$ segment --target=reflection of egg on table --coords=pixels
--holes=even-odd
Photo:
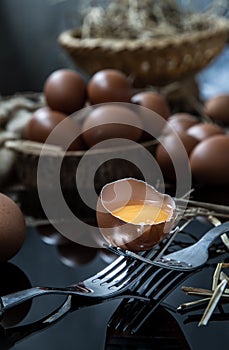
[[[0,296],[2,296],[13,293],[30,288],[31,284],[26,274],[17,266],[9,262],[0,264],[1,285],[0,283]],[[11,327],[17,324],[23,320],[28,313],[30,309],[32,301],[28,299],[27,301],[10,309],[4,311],[3,317],[0,322],[2,326],[7,327]]]
[[[12,258],[19,251],[22,246],[25,239],[25,234],[26,230],[24,217],[20,209],[15,202],[5,195],[0,193],[0,262],[6,261]]]
[[[92,261],[95,257],[97,253],[97,249],[90,247],[85,246],[69,241],[69,243],[57,246],[57,250],[59,258],[63,264],[68,265],[66,266],[72,267],[84,265]]]

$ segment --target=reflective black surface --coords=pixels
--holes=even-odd
[[[229,340],[228,328],[229,324],[229,304],[225,304],[216,310],[214,315],[206,327],[198,327],[198,323],[203,313],[204,306],[190,309],[184,313],[179,313],[175,310],[180,303],[196,300],[196,297],[186,295],[181,290],[181,285],[211,288],[212,276],[217,261],[227,261],[228,253],[218,239],[210,251],[209,266],[195,272],[176,283],[174,290],[170,290],[168,295],[160,306],[151,312],[152,305],[147,305],[146,309],[148,314],[139,330],[132,335],[117,325],[124,319],[131,322],[134,316],[130,308],[126,312],[126,306],[128,302],[138,308],[145,307],[142,302],[130,300],[112,300],[101,304],[78,309],[77,299],[67,302],[64,308],[60,309],[56,321],[47,322],[47,316],[55,312],[65,301],[65,297],[52,295],[34,299],[31,305],[27,305],[24,310],[12,310],[16,315],[11,322],[2,320],[2,327],[0,331],[0,349],[10,349],[14,344],[14,349],[80,349],[84,350],[95,349],[139,349],[215,349],[217,345],[221,349]],[[22,250],[8,263],[1,266],[1,285],[7,287],[6,293],[10,292],[9,288],[27,288],[32,285],[64,286],[84,279],[100,270],[114,258],[108,253],[93,249],[88,249],[61,239],[58,235],[47,226],[40,230],[28,227],[27,238]],[[206,231],[211,225],[204,220],[195,220],[183,233],[178,235],[172,249],[192,243]],[[23,321],[15,323],[19,320],[24,317]],[[5,290],[0,289],[3,295]]]
[[[60,248],[53,245],[49,245],[43,242],[37,230],[28,228],[27,239],[23,248],[12,261],[17,266],[27,275],[32,285],[64,286],[81,280],[93,274],[104,267],[106,264],[97,253],[93,251],[92,260],[86,257],[85,249],[77,250],[75,245],[69,245],[69,255],[66,246],[64,254],[61,256]],[[117,301],[97,306],[94,306],[71,313],[53,327],[50,327],[47,332],[43,332],[30,337],[15,346],[16,349],[62,349],[65,347],[69,349],[74,349],[78,347],[81,349],[89,349],[93,347],[95,349],[102,349],[104,343],[107,321],[118,303]],[[24,319],[23,324],[35,321],[49,314],[56,308],[61,305],[65,298],[60,296],[46,296],[33,301],[30,311]],[[75,261],[72,257],[75,248]],[[79,259],[83,252],[83,259]]]

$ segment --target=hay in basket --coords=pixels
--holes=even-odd
[[[131,77],[136,87],[142,87],[148,85],[161,86],[194,74],[206,66],[220,53],[228,39],[229,29],[228,21],[224,18],[211,15],[207,13],[201,14],[185,12],[179,8],[174,0],[168,0],[161,2],[150,0],[115,0],[106,9],[98,7],[89,8],[84,18],[81,28],[64,31],[58,38],[59,43],[68,53],[76,65],[90,75],[101,69],[112,68],[119,69]]]

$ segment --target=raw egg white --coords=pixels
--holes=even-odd
[[[125,178],[107,184],[103,187],[98,198],[96,210],[96,214],[98,226],[103,236],[111,245],[134,251],[141,251],[150,249],[157,244],[163,239],[173,226],[176,215],[176,208],[174,200],[168,195],[160,193],[152,186],[142,181],[132,178]],[[138,212],[138,222],[133,221],[134,215],[131,220],[129,214],[130,205],[132,208],[136,205],[141,208]],[[121,209],[127,210],[128,216],[128,220],[115,214],[116,211]],[[149,206],[151,215],[141,218],[143,208]],[[158,220],[152,221],[152,213],[155,213]]]

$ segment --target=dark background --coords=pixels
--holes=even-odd
[[[57,42],[58,35],[64,30],[78,25],[80,20],[80,12],[82,4],[87,5],[89,1],[70,0],[66,1],[62,0],[22,0],[18,1],[12,0],[0,0],[0,40],[1,44],[0,55],[0,93],[4,95],[9,95],[19,91],[41,91],[45,79],[52,71],[61,67],[71,67],[72,63],[63,50]]]
[[[10,95],[16,92],[26,91],[41,92],[45,80],[50,73],[56,69],[63,67],[75,68],[71,60],[62,48],[58,44],[57,39],[60,33],[64,30],[70,29],[79,25],[82,17],[82,10],[91,5],[109,4],[109,0],[22,0],[1,0],[0,5],[0,95]],[[198,1],[178,0],[184,6],[202,10],[207,8],[213,1],[205,0]]]

